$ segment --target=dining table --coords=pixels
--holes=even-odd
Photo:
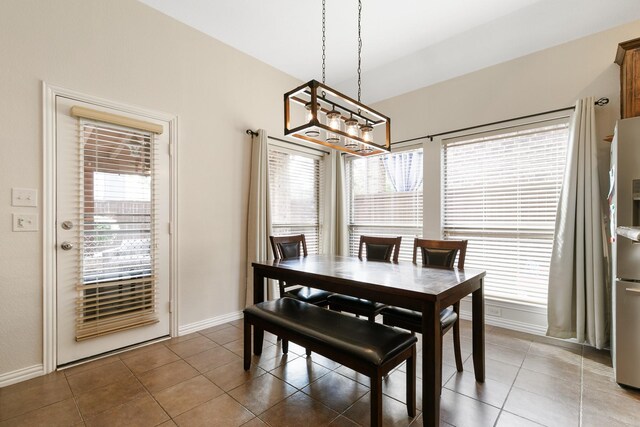
[[[486,271],[471,268],[457,269],[429,268],[409,262],[383,262],[369,261],[354,257],[331,255],[310,255],[305,257],[252,262],[254,304],[265,301],[265,279],[281,280],[328,291],[352,296],[421,312],[422,316],[422,400],[423,422],[425,426],[440,426],[440,400],[442,381],[442,334],[439,315],[441,310],[459,301],[467,295],[472,294],[472,352],[475,377],[477,382],[485,382],[484,306],[483,283]],[[254,334],[254,355],[262,354],[263,332],[256,330]]]

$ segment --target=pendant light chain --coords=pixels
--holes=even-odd
[[[326,13],[325,11],[326,7],[325,4],[325,0],[322,0],[322,83],[324,84],[326,83],[325,78],[325,71],[326,49],[325,44],[326,40],[326,36],[325,17]]]
[[[359,0],[358,3],[358,66],[357,70],[358,78],[358,102],[361,102],[361,53],[362,49],[361,26],[362,0]]]

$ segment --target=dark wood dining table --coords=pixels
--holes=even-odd
[[[483,284],[485,272],[477,269],[452,270],[422,267],[409,262],[389,263],[368,261],[353,257],[326,255],[312,255],[293,259],[260,261],[253,262],[254,303],[265,301],[265,278],[277,279],[338,293],[350,295],[422,312],[423,326],[422,353],[423,375],[422,381],[423,393],[423,421],[425,426],[440,426],[440,394],[442,378],[441,363],[441,330],[439,316],[440,311],[472,293],[472,317],[473,361],[476,381],[485,382],[484,333],[484,307]],[[262,354],[263,331],[255,331],[254,336],[254,354]]]

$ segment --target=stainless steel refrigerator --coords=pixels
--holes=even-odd
[[[612,253],[611,251],[612,267],[612,353],[616,382],[623,385],[640,388],[640,169],[640,117],[619,120],[611,147],[611,158],[609,202],[611,225]]]

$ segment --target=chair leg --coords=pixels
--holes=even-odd
[[[382,423],[383,419],[382,414],[382,377],[381,373],[378,369],[375,376],[370,378],[371,386],[371,396],[370,400],[371,402],[370,412],[371,410],[370,416],[371,420],[370,425],[373,427],[382,427]]]
[[[312,351],[310,349],[306,348],[305,351],[306,349],[306,355],[307,357],[311,356]]]
[[[287,354],[288,352],[288,340],[284,339],[282,339],[282,350],[283,354]]]
[[[454,312],[458,315],[458,319],[455,322],[453,326],[453,330],[454,350],[456,366],[458,372],[463,372],[463,366],[461,354],[460,339],[460,331],[459,314],[459,310],[460,302],[453,304]]]
[[[406,362],[406,388],[407,409],[409,417],[415,417],[416,413],[416,350],[414,345],[412,349],[412,353],[410,358]]]
[[[244,321],[244,334],[243,341],[244,345],[243,346],[244,366],[244,370],[247,371],[250,369],[251,361],[251,324],[247,320],[245,316]]]

